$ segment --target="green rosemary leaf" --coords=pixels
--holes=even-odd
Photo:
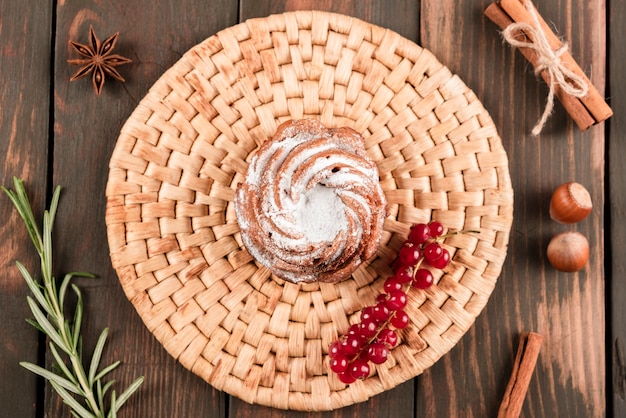
[[[142,375],[129,385],[126,389],[119,397],[117,401],[116,411],[120,409],[132,395],[137,391],[142,384],[144,380],[144,378]],[[115,409],[112,406],[111,409]]]
[[[47,292],[53,306],[59,306],[59,312],[61,312],[61,305],[58,304],[58,292],[56,284],[56,278],[52,275],[51,269],[49,275],[47,279],[44,276],[44,288]],[[52,269],[51,263],[49,268]],[[51,261],[53,257],[49,257]]]
[[[59,304],[60,306],[64,306],[66,292],[72,278],[72,276],[68,274],[67,274],[62,281],[58,292]]]
[[[71,330],[69,321],[65,320],[64,321],[61,327],[63,327],[64,331],[63,333],[65,337],[66,345],[70,351],[76,355],[80,355],[79,354],[76,348],[73,344],[73,341],[74,337]]]
[[[104,328],[99,337],[93,352],[90,366],[89,371],[89,375],[88,380],[91,386],[93,385],[102,354],[106,341],[109,332],[108,328]]]
[[[82,392],[77,388],[75,384],[61,376],[54,373],[46,369],[32,363],[26,362],[20,362],[20,365],[30,371],[44,378],[52,383],[53,382],[65,389],[73,393],[78,394],[82,394]]]
[[[97,416],[88,410],[82,405],[68,392],[63,387],[59,386],[56,382],[51,380],[50,382],[53,388],[61,397],[66,404],[71,407],[74,412],[77,413],[80,418],[98,418]]]
[[[52,234],[52,225],[54,221],[51,217],[49,212],[45,211],[43,219],[43,252],[41,257],[42,261],[42,271],[44,278],[44,284],[46,277],[52,278]]]
[[[57,210],[60,198],[61,188],[60,186],[57,186],[53,194],[49,208],[50,219],[51,219],[50,229],[52,229],[56,215]]]
[[[41,326],[34,320],[30,319],[26,319],[26,322],[34,327],[39,331],[43,333],[45,333],[45,332]]]
[[[73,340],[72,341],[72,347],[76,352],[78,344],[78,339],[80,335],[80,330],[82,325],[83,309],[83,301],[82,294],[80,290],[76,285],[72,284],[72,288],[77,296],[77,302],[76,306],[72,331]]]
[[[75,385],[79,385],[76,379],[72,373],[68,368],[55,347],[54,344],[50,343],[49,346],[54,358],[56,362],[56,366],[61,370],[67,379],[71,381]]]
[[[22,219],[23,219],[29,235],[38,253],[41,254],[42,248],[42,241],[32,210],[21,179],[14,177],[15,192],[2,187],[2,189],[8,196],[13,203]]]
[[[39,307],[36,303],[31,297],[27,296],[27,302],[36,320],[43,330],[46,335],[60,348],[68,354],[71,355],[71,353],[68,349],[58,333],[42,312]]]
[[[116,393],[117,392],[113,391],[111,397],[111,403],[109,413],[106,418],[115,418],[117,417],[116,413],[118,408],[117,403],[116,397]]]
[[[58,292],[59,304],[60,306],[64,306],[65,297],[67,292],[67,288],[68,288],[72,278],[76,277],[87,278],[93,278],[97,277],[94,274],[86,272],[72,272],[65,275]]]
[[[97,401],[99,405],[103,405],[104,403],[104,394],[101,381],[96,381],[96,395]]]
[[[115,380],[110,380],[112,381],[108,381],[103,387],[102,385],[102,393],[104,397],[108,391],[113,385],[115,382]],[[96,381],[100,382],[102,381],[98,380]]]
[[[17,261],[16,264],[22,276],[26,282],[29,289],[41,307],[49,314],[51,313],[48,308],[47,300],[42,292],[42,288],[32,277],[26,268],[21,262]]]
[[[89,272],[78,271],[67,273],[73,277],[90,278],[94,278],[98,277],[94,274]]]
[[[101,370],[94,378],[95,381],[98,381],[102,379],[105,375],[109,373],[122,363],[119,361],[117,361],[112,364]]]

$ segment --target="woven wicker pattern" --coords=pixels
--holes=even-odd
[[[505,258],[512,218],[513,197],[506,154],[491,119],[472,91],[426,50],[388,30],[343,15],[306,11],[250,20],[222,31],[191,49],[157,81],[123,127],[110,162],[106,220],[112,261],[126,294],[151,332],[179,362],[217,388],[248,402],[294,410],[330,410],[359,402],[419,375],[452,348],[473,323],[491,295]],[[390,210],[378,256],[340,284],[294,284],[275,278],[255,263],[243,247],[233,209],[234,190],[246,172],[248,162],[258,145],[274,134],[279,122],[315,116],[329,127],[349,126],[364,135],[368,154],[377,163]],[[390,265],[413,223],[437,219],[450,228],[479,230],[481,234],[463,234],[446,240],[454,260],[428,291],[410,291],[408,310],[412,321],[388,361],[376,369],[374,376],[346,387],[327,368],[327,346],[357,320],[361,309],[374,301],[390,271]]]

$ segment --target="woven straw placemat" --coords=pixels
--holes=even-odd
[[[493,122],[474,93],[427,50],[389,30],[346,16],[322,12],[300,11],[251,20],[221,31],[190,50],[154,84],[122,129],[109,165],[106,221],[112,262],[127,296],[151,332],[180,363],[218,389],[251,403],[292,410],[331,410],[362,401],[417,376],[450,350],[471,326],[491,295],[505,258],[512,219],[513,196],[506,155]],[[390,210],[378,256],[355,272],[352,278],[337,284],[294,284],[272,277],[267,269],[256,264],[242,245],[232,203],[236,186],[243,178],[248,162],[258,145],[273,135],[280,122],[307,117],[319,118],[327,127],[350,126],[365,136],[368,155],[377,162]],[[389,266],[406,237],[411,224],[437,219],[449,228],[479,230],[481,234],[466,234],[447,239],[446,245],[453,255],[453,261],[427,291],[410,291],[407,310],[412,320],[391,356],[370,378],[345,387],[327,367],[327,346],[357,320],[361,309],[373,303],[390,271]]]

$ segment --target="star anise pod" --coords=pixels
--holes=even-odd
[[[94,88],[99,97],[105,81],[105,76],[108,75],[122,82],[126,81],[114,67],[132,62],[131,60],[118,54],[110,54],[115,46],[119,33],[118,32],[101,42],[96,35],[92,26],[90,24],[90,45],[81,44],[70,40],[70,45],[84,58],[67,60],[68,64],[83,65],[70,79],[70,81],[78,80],[92,73],[92,80]]]

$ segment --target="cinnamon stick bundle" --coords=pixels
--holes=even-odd
[[[591,126],[608,119],[613,113],[611,109],[567,50],[560,55],[560,59],[564,66],[575,74],[587,84],[588,88],[587,94],[579,98],[566,93],[560,85],[550,80],[550,73],[545,70],[541,71],[541,75],[545,82],[553,88],[556,96],[580,129],[584,131]],[[563,47],[563,43],[553,32],[529,0],[501,0],[489,5],[484,12],[486,16],[503,30],[513,23],[524,23],[534,27],[534,20],[529,7],[535,12],[539,23],[539,28],[544,34],[552,50],[557,51]],[[523,55],[536,69],[541,58],[538,52],[531,48],[521,47],[518,48]],[[532,33],[526,33],[520,30],[516,33],[515,38],[520,41],[535,42]]]

